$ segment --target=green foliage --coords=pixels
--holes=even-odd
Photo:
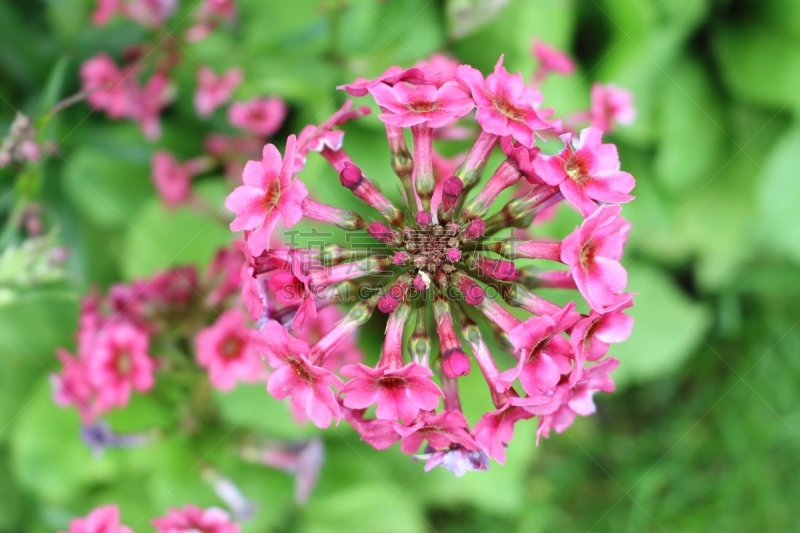
[[[545,103],[563,115],[586,108],[592,82],[611,82],[634,91],[638,119],[609,136],[619,147],[623,168],[637,177],[636,200],[623,209],[632,226],[626,267],[635,298],[633,335],[611,353],[620,358],[615,395],[597,395],[598,414],[535,447],[535,425],[518,424],[505,466],[457,478],[440,469],[427,474],[395,448],[377,453],[343,425],[323,433],[327,454],[320,481],[306,508],[294,504],[292,475],[240,459],[241,441],[258,437],[299,439],[321,434],[313,425],[296,425],[285,402],[277,402],[258,384],[210,396],[215,412],[190,436],[163,435],[159,430],[183,423],[193,407],[188,399],[177,410],[166,407],[202,385],[166,381],[108,418],[115,431],[154,431],[155,441],[142,449],[110,449],[96,458],[79,439],[77,413],[54,406],[47,374],[55,369],[54,347],[73,349],[79,298],[92,286],[147,276],[170,266],[194,263],[202,270],[218,247],[231,241],[223,199],[232,185],[219,176],[203,176],[194,187],[201,209],[166,210],[157,201],[149,173],[154,148],[132,123],[111,122],[82,103],[63,110],[41,133],[57,143],[58,154],[19,173],[0,171],[0,221],[16,219],[22,200],[40,201],[46,227],[57,223],[60,232],[26,244],[16,239],[16,227],[4,230],[0,255],[0,532],[64,530],[70,518],[109,501],[119,502],[124,522],[144,531],[150,518],[181,504],[221,505],[200,472],[211,464],[237,483],[260,507],[247,532],[660,531],[796,531],[800,448],[797,383],[800,379],[797,268],[800,257],[800,21],[800,2],[779,0],[599,0],[593,3],[570,0],[441,0],[303,0],[299,2],[240,1],[241,19],[201,42],[186,45],[184,62],[174,68],[179,100],[168,109],[160,144],[185,158],[199,154],[205,133],[230,130],[221,110],[206,125],[196,122],[190,97],[198,64],[227,69],[234,59],[246,74],[236,99],[277,94],[288,101],[292,114],[274,142],[330,115],[346,98],[333,87],[359,77],[371,77],[393,64],[408,66],[440,49],[487,72],[504,53],[506,67],[529,76],[536,64],[529,51],[534,36],[571,52],[580,64],[572,77],[549,79],[543,87]],[[4,132],[17,108],[35,116],[78,89],[79,63],[103,49],[116,58],[148,33],[120,19],[101,29],[87,25],[94,0],[50,0],[38,3],[0,0],[0,84],[3,88],[0,127]],[[388,165],[388,150],[375,105],[372,116],[345,127],[347,150],[391,199],[400,196]],[[362,208],[321,159],[311,155],[304,175],[312,197],[354,209]],[[477,370],[464,380],[463,405],[472,423],[491,401]],[[546,230],[563,237],[577,224],[574,213],[562,208]],[[382,340],[382,321],[374,320],[359,341],[373,355]],[[72,250],[63,274],[47,261],[56,242]],[[182,33],[190,25],[193,2],[183,2],[170,30]],[[550,154],[561,146],[557,139],[542,147]]]

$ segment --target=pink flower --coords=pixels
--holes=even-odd
[[[339,419],[339,406],[335,396],[330,387],[342,388],[343,384],[341,380],[326,370],[310,362],[308,358],[310,350],[308,343],[290,336],[284,327],[274,320],[269,320],[261,331],[253,334],[253,341],[257,350],[264,355],[275,370],[268,380],[267,391],[279,400],[291,395],[294,409],[303,410],[316,426],[324,428],[329,426],[333,418]]]
[[[584,370],[580,381],[571,389],[567,389],[560,407],[551,413],[540,416],[539,425],[537,429],[537,439],[543,437],[549,437],[550,430],[554,429],[557,433],[563,433],[573,422],[576,415],[587,416],[593,415],[596,409],[593,399],[594,394],[599,391],[609,393],[615,391],[615,385],[608,374],[618,366],[619,362],[616,358],[607,358]]]
[[[468,65],[458,66],[457,79],[470,89],[477,108],[476,120],[486,132],[500,136],[510,135],[528,148],[532,147],[536,130],[552,129],[552,125],[545,120],[535,107],[542,101],[541,94],[536,90],[526,86],[520,73],[512,75],[502,66],[503,55],[495,66],[494,73],[484,78],[480,71]]]
[[[202,67],[197,72],[197,81],[198,85],[195,93],[194,100],[195,110],[200,117],[207,118],[213,113],[215,109],[227,102],[230,98],[235,88],[241,83],[243,76],[241,69],[233,68],[223,74],[218,76],[208,67]]]
[[[152,524],[155,528],[157,533],[240,533],[240,526],[231,521],[229,514],[224,510],[213,507],[204,509],[191,505],[186,505],[181,509],[173,508],[169,509],[166,516],[153,519]]]
[[[82,81],[82,91],[89,91],[87,98],[88,103],[96,110],[105,110],[111,118],[117,119],[125,117],[129,112],[131,104],[131,95],[129,86],[126,82],[123,74],[109,56],[101,53],[87,60],[81,65],[80,74]]]
[[[385,71],[379,76],[373,79],[357,78],[353,83],[339,86],[336,89],[347,91],[351,96],[358,97],[365,96],[369,91],[370,88],[380,83],[392,86],[403,81],[410,83],[426,83],[425,74],[421,69],[412,67],[408,69],[404,69],[398,66],[392,66]]]
[[[555,48],[552,47],[538,39],[534,39],[532,50],[533,54],[539,62],[541,71],[546,73],[549,72],[555,72],[562,75],[569,75],[573,73],[575,69],[575,64],[568,55]]]
[[[310,125],[305,127],[300,133],[297,140],[297,148],[295,156],[295,168],[299,171],[305,167],[307,155],[309,151],[322,152],[328,150],[335,152],[341,150],[344,136],[344,131],[332,129],[336,126],[341,125],[349,121],[363,117],[372,111],[366,105],[352,110],[352,101],[347,100],[337,112],[319,126]]]
[[[415,363],[409,363],[401,368],[392,368],[386,365],[372,368],[362,364],[345,366],[340,370],[341,375],[352,377],[341,391],[344,395],[344,406],[355,409],[363,409],[377,403],[377,419],[392,420],[399,418],[406,424],[411,423],[421,410],[427,411],[434,410],[443,394],[439,388],[431,379],[433,373],[429,368]]]
[[[130,112],[130,117],[138,122],[146,138],[150,140],[157,139],[161,135],[160,113],[170,100],[170,90],[169,81],[165,72],[156,72],[147,82],[144,86],[135,91]]]
[[[522,408],[507,403],[499,409],[484,414],[474,427],[473,432],[476,440],[487,455],[501,464],[505,464],[505,448],[513,437],[514,425],[517,421],[532,418],[533,414]]]
[[[408,455],[417,451],[424,440],[428,441],[429,447],[435,450],[447,449],[452,444],[457,444],[469,450],[478,450],[479,446],[468,432],[468,422],[461,411],[449,411],[445,410],[438,413],[423,413],[416,422],[409,426],[403,426],[394,421],[393,426],[395,430],[401,437],[401,450]]]
[[[149,340],[147,335],[129,323],[108,325],[91,353],[84,354],[89,380],[96,391],[98,408],[103,411],[115,406],[122,407],[128,403],[132,391],[144,392],[154,387],[154,375],[155,363],[148,355]]]
[[[457,82],[451,81],[444,84],[438,88],[433,85],[418,85],[414,86],[402,83],[391,86],[380,83],[369,88],[369,92],[384,111],[379,117],[385,123],[400,127],[408,127],[420,124],[426,124],[430,127],[436,128],[441,127],[468,113],[475,105],[466,91]]]
[[[64,533],[133,533],[132,529],[126,526],[120,524],[119,511],[117,505],[105,505],[95,509],[87,516],[83,518],[76,518],[70,522],[69,530]]]
[[[97,6],[91,16],[91,21],[94,26],[103,26],[116,14],[121,12],[121,5],[120,0],[97,0]]]
[[[520,353],[519,361],[516,367],[501,373],[498,378],[498,389],[503,391],[509,388],[514,379],[519,377],[523,390],[531,396],[536,396],[551,390],[560,382],[561,375],[568,374],[572,368],[571,361],[573,357],[569,341],[561,335],[578,321],[579,315],[574,312],[574,304],[570,303],[553,316],[545,315],[528,319],[511,330],[508,334],[510,341]]]
[[[636,111],[633,105],[633,96],[631,92],[611,84],[604,85],[596,82],[592,87],[591,96],[591,107],[590,114],[592,127],[605,132],[612,131],[616,124],[629,125],[636,119]]]
[[[564,150],[553,156],[541,155],[533,161],[532,166],[538,176],[549,185],[558,186],[566,199],[579,210],[584,217],[590,215],[597,207],[596,201],[600,202],[621,203],[632,201],[633,196],[629,195],[635,184],[634,178],[629,173],[619,170],[619,159],[616,147],[612,144],[601,144],[602,131],[590,127],[581,131],[579,140],[573,143],[572,134],[568,133],[561,136],[566,145]]]
[[[277,97],[270,98],[256,98],[243,102],[235,102],[228,108],[228,120],[231,125],[258,136],[265,137],[270,136],[279,130],[289,110],[284,101]]]
[[[251,345],[248,327],[246,323],[244,313],[238,309],[232,309],[223,313],[212,326],[202,330],[195,339],[197,362],[202,367],[208,369],[210,382],[216,388],[223,391],[231,391],[238,381],[247,382],[257,382],[264,374],[263,363]]]
[[[589,316],[576,323],[571,334],[571,342],[575,354],[576,362],[569,384],[574,385],[580,376],[585,361],[597,361],[607,353],[610,344],[624,342],[630,335],[634,321],[632,317],[623,313],[623,309],[630,308],[633,304],[631,295],[626,295],[615,304],[611,306],[602,314],[592,311]]]
[[[287,140],[285,156],[282,163],[280,153],[274,145],[269,144],[264,147],[262,161],[249,161],[244,170],[243,176],[244,186],[237,187],[227,198],[225,202],[226,208],[235,213],[236,217],[230,224],[231,231],[252,230],[247,241],[248,248],[255,255],[260,255],[268,246],[270,235],[280,215],[287,229],[293,227],[302,217],[301,204],[308,194],[304,185],[294,178],[293,164],[296,141],[295,135],[290,135]]]
[[[618,304],[625,296],[621,294],[627,283],[627,273],[619,262],[630,225],[620,214],[621,209],[619,205],[607,205],[600,208],[583,221],[582,225],[562,241],[561,261],[570,266],[569,273],[573,278],[579,290],[593,310],[602,313],[605,309]]]
[[[425,79],[427,83],[440,87],[447,82],[455,79],[456,72],[459,65],[458,61],[444,54],[438,53],[434,53],[429,58],[421,60],[416,63],[415,67],[422,71]]]
[[[175,207],[189,200],[191,193],[191,180],[193,176],[193,164],[180,164],[170,152],[158,150],[154,153],[152,161],[152,179],[160,198],[169,207]]]

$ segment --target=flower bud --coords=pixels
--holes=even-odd
[[[442,355],[442,369],[445,376],[452,379],[464,376],[469,374],[471,365],[469,356],[460,350],[456,349]]]

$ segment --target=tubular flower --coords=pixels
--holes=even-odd
[[[630,200],[626,197],[596,195],[589,188],[591,205],[581,226],[565,239],[522,240],[500,236],[531,226],[536,215],[569,197],[557,181],[549,182],[535,168],[543,157],[533,144],[540,131],[554,128],[537,106],[542,97],[517,74],[508,73],[500,62],[487,78],[467,64],[451,69],[423,63],[412,69],[393,67],[374,80],[361,79],[342,87],[352,95],[373,97],[380,106],[389,147],[390,165],[404,196],[399,204],[387,198],[378,185],[394,188],[386,176],[368,176],[347,153],[344,133],[335,126],[362,115],[347,104],[326,123],[304,128],[294,165],[285,166],[296,144],[290,136],[281,179],[298,184],[309,153],[316,150],[339,175],[339,183],[366,206],[357,212],[303,197],[301,205],[302,218],[347,230],[353,249],[334,243],[306,248],[253,246],[251,232],[243,271],[247,304],[261,329],[253,335],[255,348],[274,369],[267,390],[278,399],[291,396],[291,406],[322,428],[339,418],[351,424],[365,442],[380,450],[398,444],[403,452],[426,461],[426,470],[441,465],[457,474],[486,469],[490,458],[502,463],[517,422],[539,417],[540,436],[566,427],[569,416],[589,414],[593,392],[611,390],[612,359],[600,360],[610,343],[622,341],[630,329],[630,320],[620,312],[631,305],[620,260],[629,227],[617,206],[599,203]],[[459,393],[461,378],[479,370],[493,405],[472,428],[462,409]],[[238,215],[231,228],[259,231],[265,186],[253,191],[252,201],[238,189],[228,198],[228,206]],[[468,125],[472,107],[481,130],[470,151],[444,166],[439,144],[452,138],[441,131]],[[361,326],[376,327],[375,314],[387,314],[382,349],[372,365],[358,354],[343,357]],[[585,151],[591,173],[608,165],[611,149],[589,133]],[[490,330],[517,361],[512,365],[498,363],[483,336]],[[573,301],[561,307],[536,294],[540,287],[572,291]],[[318,326],[322,312],[343,308],[336,325]],[[488,159],[502,157],[481,184]],[[575,310],[584,298],[592,310],[587,316]],[[404,128],[410,128],[413,145],[407,146]],[[529,314],[522,318],[509,307]],[[519,186],[522,194],[507,195]],[[264,154],[278,152],[270,145]],[[244,174],[252,182],[252,168]]]

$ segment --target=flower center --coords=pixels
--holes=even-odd
[[[596,246],[594,242],[589,238],[584,244],[580,251],[580,255],[579,259],[582,270],[586,271],[590,270],[594,263],[594,259],[596,251]]]
[[[565,171],[570,178],[577,184],[581,184],[587,180],[589,176],[588,165],[584,158],[574,153],[572,153],[566,160],[564,166]]]
[[[509,102],[507,98],[503,95],[498,95],[492,98],[492,103],[495,109],[510,119],[519,122],[524,121],[524,112]]]
[[[301,360],[295,358],[290,356],[286,358],[286,362],[292,369],[296,377],[310,385],[314,386],[315,378],[308,370]]]
[[[411,258],[411,262],[416,269],[439,281],[445,280],[457,269],[448,255],[448,250],[458,250],[460,243],[457,231],[454,227],[445,227],[439,224],[427,224],[418,229],[407,227],[402,233],[405,249]]]
[[[243,342],[238,335],[232,334],[223,339],[219,346],[219,351],[224,360],[229,360],[237,358],[239,355],[243,346]]]
[[[115,361],[115,367],[117,374],[124,376],[130,373],[133,367],[133,363],[132,358],[130,352],[126,349],[121,349],[118,354]]]
[[[376,382],[377,386],[384,389],[395,390],[403,388],[407,385],[407,381],[405,378],[394,376],[387,376],[379,378]]]
[[[263,198],[263,205],[268,215],[277,205],[281,196],[281,183],[279,177],[270,182]]]
[[[428,101],[420,100],[422,101],[417,101],[406,104],[406,108],[411,111],[417,113],[427,113],[439,109],[439,102],[435,101]]]

